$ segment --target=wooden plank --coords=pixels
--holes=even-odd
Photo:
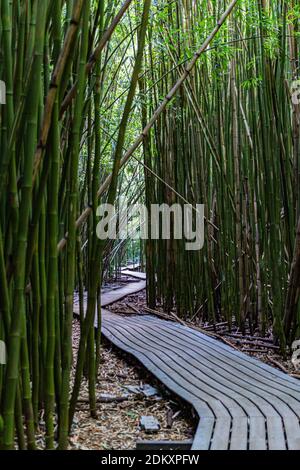
[[[135,270],[140,268],[140,264],[138,262],[137,264],[133,264],[127,265],[123,267],[121,267],[121,272],[128,271],[133,272],[137,272],[133,270]]]
[[[200,418],[200,421],[195,434],[193,443],[192,448],[192,450],[209,450],[213,433],[214,428],[215,420],[214,418],[210,418],[202,417],[204,418]]]
[[[101,299],[101,303],[102,307],[105,307],[114,303],[121,300],[129,295],[131,295],[139,292],[145,289],[146,287],[146,282],[144,281],[137,281],[139,282],[129,284],[124,286],[121,288],[114,291],[109,292],[102,294]]]
[[[288,450],[300,450],[300,427],[299,420],[295,415],[293,418],[284,416],[284,427],[286,434],[287,440]]]
[[[191,450],[193,442],[193,440],[177,441],[154,441],[142,440],[138,440],[136,443],[136,450],[152,450],[150,451],[159,450]]]
[[[231,419],[232,418],[228,417],[217,418],[215,425],[213,436],[211,444],[210,450],[229,450],[230,440]]]
[[[285,437],[284,433],[284,429],[282,419],[279,417],[271,416],[273,417],[267,417],[267,430],[268,446],[269,450],[285,450],[287,449]]]
[[[248,418],[244,418],[242,417],[237,419],[233,419],[232,424],[230,444],[230,450],[247,450],[248,444]]]
[[[267,444],[266,427],[265,418],[257,417],[250,417],[249,428],[249,450],[254,450],[258,451],[263,450],[267,450]]]
[[[137,272],[124,269],[126,270],[122,270],[122,274],[128,276],[139,279],[144,280],[146,280],[146,275],[145,273]]]

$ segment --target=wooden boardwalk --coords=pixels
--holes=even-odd
[[[139,280],[136,282],[132,282],[120,288],[110,290],[101,294],[101,303],[102,307],[108,306],[116,302],[129,295],[140,292],[146,288],[146,277],[144,273],[133,272],[126,270],[121,272],[125,275],[129,275]],[[75,314],[79,315],[79,298],[77,293],[74,298],[74,303],[73,310]],[[84,294],[84,301],[86,304],[87,296],[86,291]],[[95,318],[95,327],[97,327],[97,321]]]
[[[116,302],[127,296],[132,294],[137,293],[145,289],[146,286],[145,275],[141,273],[134,273],[135,275],[131,277],[137,277],[137,279],[142,279],[136,282],[133,282],[118,289],[112,291],[106,292],[101,295],[101,302],[102,308]],[[122,273],[128,275],[129,271]]]
[[[240,352],[212,338],[185,326],[159,319],[150,315],[122,317],[103,309],[102,326],[103,335],[119,348],[133,355],[162,382],[171,390],[195,407],[200,419],[193,445],[193,450],[300,450],[300,382],[269,366]],[[105,306],[144,286],[144,280],[103,295],[101,303]]]

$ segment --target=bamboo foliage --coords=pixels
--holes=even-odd
[[[161,203],[167,200],[169,184],[173,185],[176,202],[206,203],[206,219],[216,225],[207,227],[205,248],[201,253],[188,255],[178,241],[174,239],[172,248],[176,253],[173,269],[174,283],[167,283],[171,263],[165,242],[152,242],[148,250],[152,275],[151,298],[157,297],[169,310],[176,306],[178,314],[190,317],[199,322],[227,320],[231,326],[233,321],[244,331],[249,328],[252,332],[257,328],[263,333],[268,322],[273,322],[275,336],[283,347],[299,334],[298,297],[296,293],[298,256],[297,239],[292,270],[290,274],[298,208],[298,185],[294,184],[296,162],[299,157],[298,134],[299,127],[298,108],[292,102],[288,87],[299,72],[297,58],[298,40],[295,34],[299,26],[294,2],[250,2],[242,2],[248,18],[236,14],[223,30],[216,44],[208,51],[185,83],[181,94],[155,125],[154,138],[151,142],[151,162],[144,149],[146,162],[158,175],[160,179],[146,179],[146,192],[149,206],[153,201]],[[185,55],[198,40],[196,24],[200,22],[209,28],[211,16],[205,14],[199,5],[182,2],[182,7],[171,5],[166,14],[159,19],[160,41],[151,45],[151,63],[158,64],[151,69],[153,87],[150,107],[155,101],[155,97],[164,93],[173,79],[172,74],[185,60]],[[222,10],[222,2],[215,2],[209,6],[215,17]],[[159,47],[160,42],[168,44],[164,50]]]
[[[290,84],[299,74],[299,14],[295,0],[274,2],[246,0],[220,1],[115,0],[2,0],[0,8],[0,78],[6,84],[6,104],[0,107],[0,337],[7,344],[7,364],[0,367],[0,444],[3,449],[33,449],[37,447],[35,437],[43,418],[45,425],[45,449],[68,449],[71,428],[82,383],[88,382],[90,415],[97,418],[95,387],[100,364],[100,328],[94,332],[95,315],[101,326],[101,280],[136,250],[146,263],[148,304],[154,309],[158,301],[168,310],[199,323],[225,321],[251,333],[257,329],[263,334],[272,324],[275,339],[284,347],[299,336],[299,225],[299,134],[299,106],[291,101]],[[153,203],[205,203],[206,239],[203,251],[186,252],[184,240],[147,240],[146,244],[117,241],[99,242],[96,235],[98,203],[106,201],[122,206],[121,196],[127,196],[132,202],[145,201],[148,208]],[[80,338],[77,356],[73,357],[72,344],[74,295],[78,297],[80,312]]]
[[[136,83],[128,93],[127,71],[131,69],[136,81],[141,67],[151,1],[146,0],[144,19],[141,26],[138,19],[129,22],[132,0],[109,2],[103,1],[63,0],[13,1],[1,1],[0,40],[1,46],[0,78],[6,83],[6,103],[0,110],[0,140],[1,146],[0,169],[0,268],[1,272],[0,325],[0,338],[7,343],[8,363],[0,369],[0,416],[5,426],[0,431],[1,448],[11,449],[16,445],[21,449],[36,449],[35,435],[43,415],[45,422],[45,447],[65,449],[69,446],[69,433],[78,395],[75,382],[70,410],[72,351],[73,298],[76,289],[89,291],[87,322],[83,319],[86,309],[81,300],[82,340],[88,347],[88,356],[79,354],[79,359],[88,373],[91,416],[96,417],[95,386],[99,364],[100,334],[94,338],[93,324],[101,280],[101,251],[91,249],[88,255],[81,247],[88,241],[98,247],[95,228],[96,224],[97,190],[107,175],[103,162],[110,167],[112,144],[105,134],[102,139],[101,123],[102,113],[109,113],[109,103],[117,101],[114,109],[125,106],[128,121],[136,91]],[[80,213],[88,203],[93,209],[93,221],[79,234],[76,222]],[[139,44],[138,55],[129,68],[124,66],[124,57],[133,44]],[[63,253],[57,249],[58,241],[68,232],[68,242]],[[114,80],[124,84],[124,91],[120,100],[115,100],[121,88],[113,87]],[[129,41],[123,41],[122,35],[126,28]],[[115,127],[122,129],[116,112]],[[82,380],[83,369],[79,369],[79,386]],[[98,319],[100,325],[101,313],[98,307]]]

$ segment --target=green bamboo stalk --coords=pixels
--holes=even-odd
[[[24,174],[22,186],[22,195],[20,209],[20,218],[18,235],[17,250],[15,262],[15,281],[13,314],[11,320],[11,327],[8,342],[8,357],[6,378],[7,384],[4,393],[4,430],[3,447],[10,450],[13,446],[14,430],[14,409],[17,383],[18,379],[18,372],[22,323],[25,316],[24,290],[25,284],[26,240],[31,200],[32,180],[33,155],[35,143],[35,135],[37,128],[37,114],[39,98],[39,94],[36,90],[36,83],[39,83],[43,55],[44,35],[44,28],[46,16],[47,2],[44,1],[39,4],[35,43],[35,62],[33,68],[33,76],[36,81],[31,87],[31,91],[28,97],[28,124],[25,153],[27,157],[24,169]]]
[[[66,295],[65,299],[66,309],[63,336],[62,365],[62,384],[60,408],[59,449],[66,449],[68,443],[69,421],[69,389],[72,348],[72,332],[73,302],[76,262],[75,264],[76,242],[76,230],[77,202],[78,185],[77,181],[80,141],[80,137],[81,117],[84,95],[85,66],[88,44],[88,32],[90,8],[90,2],[88,1],[84,5],[80,56],[78,68],[78,91],[75,104],[75,118],[73,122],[72,133],[72,146],[71,157],[70,180],[69,214],[69,242],[67,250],[67,274]]]

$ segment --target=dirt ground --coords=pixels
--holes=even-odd
[[[101,359],[99,375],[96,386],[97,406],[97,420],[90,417],[88,399],[88,384],[85,378],[83,380],[78,404],[70,439],[70,450],[124,450],[135,449],[137,441],[144,440],[168,440],[179,441],[192,439],[197,425],[197,417],[191,407],[173,395],[133,358],[118,350],[103,338],[101,348]],[[247,354],[284,371],[294,376],[300,377],[293,364],[290,356],[283,360],[278,349],[274,346],[270,331],[265,338],[260,338],[257,333],[243,337],[238,329],[234,327],[229,333],[228,326],[224,321],[214,330],[211,325],[205,324],[200,326],[209,333],[217,334],[219,340],[224,341]],[[147,314],[145,292],[142,292],[129,296],[109,307],[111,311],[120,315],[135,315],[139,312]],[[153,416],[159,421],[160,429],[156,434],[148,434],[141,429],[140,420],[142,416]],[[73,329],[73,347],[74,363],[72,373],[72,382],[74,376],[80,331],[79,321],[74,318]],[[40,448],[44,448],[43,429],[43,422],[41,418],[41,432],[38,438],[38,444]],[[157,308],[157,312],[164,314],[162,308]],[[113,288],[119,287],[117,282]],[[106,289],[112,288],[108,285]]]
[[[84,378],[70,441],[70,449],[109,450],[116,450],[135,449],[137,440],[174,440],[178,441],[192,439],[197,421],[190,407],[173,396],[165,389],[135,361],[117,351],[103,339],[102,346],[100,372],[96,392],[98,400],[97,409],[98,419],[91,419],[88,407],[88,387],[87,382]],[[141,416],[153,416],[159,421],[160,429],[157,434],[147,434],[140,429],[140,420]],[[76,353],[79,335],[79,323],[74,319],[74,348]],[[142,392],[145,386],[151,385],[150,392],[156,395],[147,396]],[[110,403],[100,402],[106,399],[110,400],[115,398],[121,402],[114,401]]]

